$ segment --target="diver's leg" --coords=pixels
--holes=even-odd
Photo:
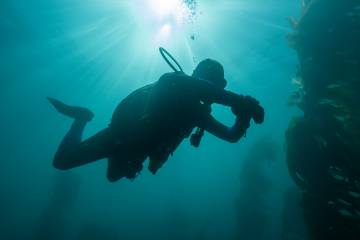
[[[80,166],[109,156],[113,150],[113,143],[110,131],[109,129],[105,129],[99,132],[85,141],[81,141],[82,133],[86,124],[83,121],[75,120],[69,131],[65,136],[60,145],[55,155],[53,162],[54,167],[58,169],[65,170]]]
[[[106,157],[110,154],[112,146],[112,138],[109,129],[105,129],[86,140],[82,142],[82,135],[87,122],[93,118],[93,113],[89,110],[85,108],[70,106],[52,98],[47,98],[56,109],[59,112],[70,117],[75,118],[74,122],[62,141],[55,155],[53,162],[54,167],[64,170],[83,165]]]

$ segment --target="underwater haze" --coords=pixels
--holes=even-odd
[[[285,132],[292,117],[301,114],[297,109],[287,106],[287,99],[294,89],[291,80],[295,75],[298,62],[296,54],[288,45],[286,37],[292,30],[287,18],[301,14],[300,1],[275,0],[199,0],[195,1],[127,0],[17,0],[0,0],[0,107],[1,111],[0,144],[0,239],[115,239],[210,239],[225,239],[274,240],[281,239],[284,222],[285,199],[288,194],[296,198],[296,190],[287,172],[285,156]],[[111,184],[106,177],[107,160],[101,160],[66,172],[53,168],[52,161],[59,143],[72,123],[71,119],[57,113],[45,98],[51,96],[70,104],[87,107],[95,113],[95,117],[86,127],[84,137],[88,137],[108,126],[114,109],[122,99],[138,88],[158,80],[163,73],[172,71],[157,51],[161,45],[174,55],[186,73],[191,74],[195,66],[203,59],[212,58],[222,63],[228,83],[226,89],[257,98],[265,109],[265,122],[261,125],[252,124],[245,137],[236,143],[228,143],[206,133],[199,148],[193,148],[187,138],[156,174],[152,174],[145,168],[133,182],[125,178]],[[230,126],[233,122],[233,116],[229,108],[218,105],[213,108],[215,117]],[[291,210],[296,214],[298,205],[294,204]],[[304,235],[285,239],[305,239]],[[303,224],[299,212],[297,222]]]

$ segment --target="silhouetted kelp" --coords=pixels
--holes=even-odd
[[[240,190],[238,199],[236,201],[238,220],[237,227],[238,231],[237,235],[238,239],[257,240],[268,239],[267,235],[271,227],[271,212],[268,205],[268,196],[272,188],[271,174],[268,169],[276,158],[280,147],[269,137],[264,137],[256,142],[250,149],[243,162],[240,175]]]
[[[287,161],[290,174],[297,185],[303,190],[302,203],[304,214],[311,239],[359,239],[360,233],[360,107],[360,3],[356,1],[331,0],[304,1],[304,10],[300,21],[291,20],[295,30],[289,39],[298,54],[300,65],[295,82],[300,88],[291,98],[291,103],[296,104],[304,113],[303,117],[294,118],[289,127],[286,135],[287,141]]]
[[[116,229],[111,229],[107,227],[103,227],[98,224],[86,224],[84,225],[83,225],[78,234],[77,237],[78,240],[110,240],[129,239],[127,238],[121,238],[115,230]]]
[[[34,233],[33,238],[35,240],[48,240],[50,239],[55,240],[60,239],[58,240],[66,239],[66,229],[67,221],[71,215],[70,213],[75,203],[79,189],[80,185],[80,180],[78,176],[69,172],[64,173],[58,173],[55,178],[54,183],[51,190],[50,197],[48,204],[44,209],[42,214],[41,214],[38,227]]]
[[[302,207],[301,209],[300,203],[302,195],[301,191],[297,187],[292,186],[287,189],[284,193],[284,202],[283,209],[281,217],[282,219],[282,227],[281,240],[304,240],[308,239],[308,233],[307,235],[304,219],[302,212]]]

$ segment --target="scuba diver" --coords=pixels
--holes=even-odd
[[[264,110],[256,99],[231,92],[224,89],[227,83],[224,77],[224,70],[221,64],[214,60],[206,59],[199,63],[191,76],[187,75],[182,71],[177,71],[163,74],[158,81],[143,87],[135,91],[122,100],[115,110],[109,126],[86,140],[82,141],[82,134],[87,122],[91,121],[95,114],[86,108],[67,105],[60,101],[49,97],[48,99],[58,112],[74,119],[73,124],[59,146],[53,161],[53,167],[62,170],[66,170],[96,161],[104,158],[108,158],[107,177],[109,181],[114,182],[124,177],[133,180],[143,168],[143,162],[149,157],[148,168],[154,175],[184,139],[191,135],[190,142],[193,146],[198,147],[205,130],[223,140],[234,143],[244,136],[252,118],[256,124],[261,124],[264,119]],[[236,117],[233,127],[227,127],[215,119],[211,114],[211,107],[213,103],[229,106]],[[195,127],[197,129],[194,134],[190,135]]]

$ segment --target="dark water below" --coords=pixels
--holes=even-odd
[[[282,217],[284,192],[293,185],[287,173],[284,152],[284,135],[291,117],[300,113],[294,108],[286,107],[287,99],[295,87],[290,83],[296,71],[297,60],[295,52],[288,47],[285,37],[291,30],[286,17],[300,15],[300,4],[296,1],[275,0],[213,1],[198,1],[195,15],[181,22],[178,10],[163,1],[154,1],[148,6],[148,1],[52,0],[15,1],[1,0],[0,5],[0,107],[1,111],[0,142],[0,239],[268,239],[280,239],[283,221]],[[176,56],[186,72],[190,73],[199,60],[210,57],[219,60],[224,66],[229,90],[256,97],[266,109],[266,120],[263,125],[250,127],[246,138],[235,144],[228,144],[206,133],[200,149],[192,148],[187,139],[154,177],[145,169],[135,181],[122,180],[110,184],[106,178],[106,161],[101,161],[66,172],[60,172],[52,167],[51,161],[58,144],[72,121],[56,113],[46,101],[45,96],[52,96],[72,104],[90,107],[95,114],[95,118],[86,128],[85,137],[92,135],[107,125],[117,104],[130,92],[146,84],[156,81],[161,74],[170,70],[158,53],[158,46],[164,46]],[[217,105],[213,110],[216,117],[227,124],[232,124],[233,117],[229,109]],[[264,157],[256,152],[270,153]]]

